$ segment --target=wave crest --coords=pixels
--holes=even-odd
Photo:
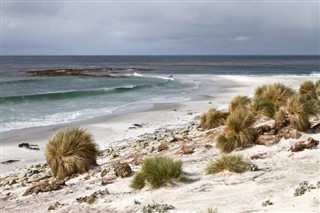
[[[4,97],[0,97],[0,103],[10,102],[14,102],[14,103],[18,102],[29,101],[43,101],[52,100],[65,99],[81,97],[88,96],[101,95],[111,93],[118,93],[141,88],[149,86],[147,85],[129,85],[120,87],[112,88],[103,88],[84,90],[79,90],[61,91],[46,93],[42,93],[26,95],[10,96]]]

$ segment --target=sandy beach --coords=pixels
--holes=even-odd
[[[212,107],[226,110],[229,102],[235,95],[245,95],[252,96],[255,87],[268,83],[280,82],[295,89],[305,80],[310,80],[308,76],[280,76],[270,77],[244,76],[197,76],[198,80],[210,85],[210,81],[220,82],[224,85],[230,86],[223,91],[214,93],[209,87],[199,95],[198,99],[178,102],[162,103],[157,103],[126,112],[103,116],[84,121],[67,124],[26,129],[16,132],[3,134],[1,142],[1,162],[11,160],[19,160],[11,164],[1,164],[1,193],[0,204],[3,212],[47,212],[49,207],[53,205],[51,212],[142,212],[143,207],[149,204],[168,204],[174,207],[170,212],[206,212],[210,208],[215,209],[219,212],[320,212],[320,188],[311,189],[300,196],[294,196],[294,192],[301,182],[306,181],[315,187],[320,179],[320,155],[319,148],[309,149],[299,152],[291,152],[290,147],[297,142],[306,140],[310,137],[316,140],[320,141],[320,133],[303,133],[299,139],[281,139],[279,143],[270,146],[256,145],[236,152],[249,159],[256,154],[261,157],[251,160],[259,169],[255,171],[250,171],[240,174],[226,172],[215,175],[206,175],[203,170],[208,160],[220,155],[220,151],[215,147],[214,138],[222,128],[205,131],[198,129],[200,115]],[[86,173],[67,180],[61,190],[23,196],[24,192],[32,185],[48,179],[54,179],[50,175],[50,169],[45,164],[44,148],[49,137],[58,129],[70,125],[83,127],[91,133],[103,154],[98,160],[98,166]],[[164,188],[153,190],[147,187],[139,191],[132,190],[129,186],[133,176],[123,178],[114,176],[112,163],[119,162],[127,162],[135,173],[141,167],[135,164],[133,159],[137,156],[144,157],[158,154],[169,156],[183,161],[183,169],[189,181],[185,182],[179,182]],[[157,148],[162,140],[168,139],[169,135],[187,136],[188,140],[180,140],[173,142],[169,142],[169,149],[159,152]],[[77,198],[92,195],[90,194],[100,191],[92,204],[78,203]],[[26,142],[30,144],[38,145],[40,151],[19,148],[18,144]],[[193,146],[194,150],[193,154],[184,154],[179,151],[183,145]],[[25,175],[32,170],[37,170],[32,180],[32,173],[27,181],[23,182]],[[263,206],[262,202],[271,201],[271,205]],[[46,174],[41,180],[39,173]],[[146,141],[147,145],[141,145],[141,141]],[[102,183],[105,179],[109,180],[107,184]],[[106,171],[105,175],[101,174]]]

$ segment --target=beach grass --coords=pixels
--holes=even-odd
[[[217,148],[219,148],[223,153],[228,153],[232,151],[237,148],[242,148],[254,143],[255,137],[255,129],[251,127],[254,124],[255,120],[254,114],[244,108],[240,108],[231,114],[230,114],[226,121],[225,127],[223,133],[217,137],[216,144]]]
[[[228,115],[228,113],[225,113],[216,109],[217,108],[212,108],[207,111],[208,112],[203,113],[200,119],[200,124],[203,129],[212,129],[225,124],[226,119]]]
[[[281,122],[285,119],[289,120],[291,126],[299,131],[306,131],[311,125],[309,119],[310,116],[315,115],[318,113],[318,101],[314,100],[307,100],[305,96],[299,94],[295,94],[287,100],[286,106],[282,107],[276,114],[275,118],[277,122]]]
[[[251,100],[248,96],[235,96],[231,101],[229,104],[228,109],[230,114],[237,110],[237,109],[241,107],[241,108],[245,108],[250,104]]]
[[[279,83],[272,83],[274,84],[269,84],[263,85],[255,89],[254,97],[262,97],[270,101],[275,105],[277,111],[282,105],[283,107],[286,103],[287,99],[293,95],[295,93],[293,89],[284,85],[285,84]]]
[[[74,174],[87,172],[91,165],[95,165],[98,153],[98,149],[96,144],[94,142],[92,135],[88,133],[85,129],[76,127],[72,128],[69,128],[58,130],[49,140],[46,146],[45,152],[46,160],[52,171],[54,176],[59,179],[63,179]]]
[[[320,96],[320,80],[317,80],[315,83],[316,92],[317,96]]]
[[[248,108],[255,116],[262,116],[270,118],[273,118],[275,114],[275,106],[272,101],[269,100],[265,98],[258,96],[254,98],[253,98]]]
[[[299,93],[300,95],[305,96],[306,99],[309,100],[315,99],[317,100],[316,86],[315,85],[312,81],[306,80],[308,81],[305,81],[300,84]]]
[[[216,158],[209,161],[205,169],[206,174],[215,174],[227,171],[235,173],[241,173],[249,169],[251,164],[251,163],[243,158],[243,156],[239,155],[223,155],[221,156]]]
[[[141,169],[138,173],[136,173],[131,183],[130,187],[136,190],[140,190],[144,187],[146,182],[153,188],[159,188],[165,186],[172,181],[172,179],[178,181],[182,180],[183,176],[182,165],[182,161],[178,160],[173,160],[172,158],[164,156],[156,156],[150,157],[145,159],[142,164]]]

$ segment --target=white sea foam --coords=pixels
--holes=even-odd
[[[0,124],[1,133],[2,132],[7,132],[5,131],[15,130],[34,127],[47,126],[72,122],[91,118],[98,116],[98,115],[110,113],[112,112],[112,109],[108,108],[104,108],[100,109],[87,109],[79,111],[69,112],[65,112],[57,113],[49,115],[43,117],[31,118],[26,118],[22,120],[17,120],[13,122],[3,123]]]

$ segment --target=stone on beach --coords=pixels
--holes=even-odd
[[[274,135],[259,135],[256,140],[256,144],[261,145],[269,146],[277,143],[281,140],[280,139],[278,136]]]
[[[315,140],[311,137],[310,137],[306,140],[308,141],[301,141],[296,143],[290,147],[290,149],[292,152],[296,152],[303,151],[305,149],[312,149],[319,145],[319,141]]]
[[[161,142],[157,149],[159,153],[160,152],[166,150],[170,149],[169,148],[168,143],[165,141],[161,141]]]
[[[55,181],[51,183],[48,182],[50,181],[46,181],[39,183],[32,186],[27,189],[23,195],[24,196],[26,196],[34,193],[37,194],[41,192],[48,192],[62,189],[65,185],[65,181]]]
[[[131,175],[132,171],[132,170],[128,163],[115,163],[117,164],[113,164],[115,174],[117,175],[115,176],[119,176],[123,178],[125,177],[129,177]]]

